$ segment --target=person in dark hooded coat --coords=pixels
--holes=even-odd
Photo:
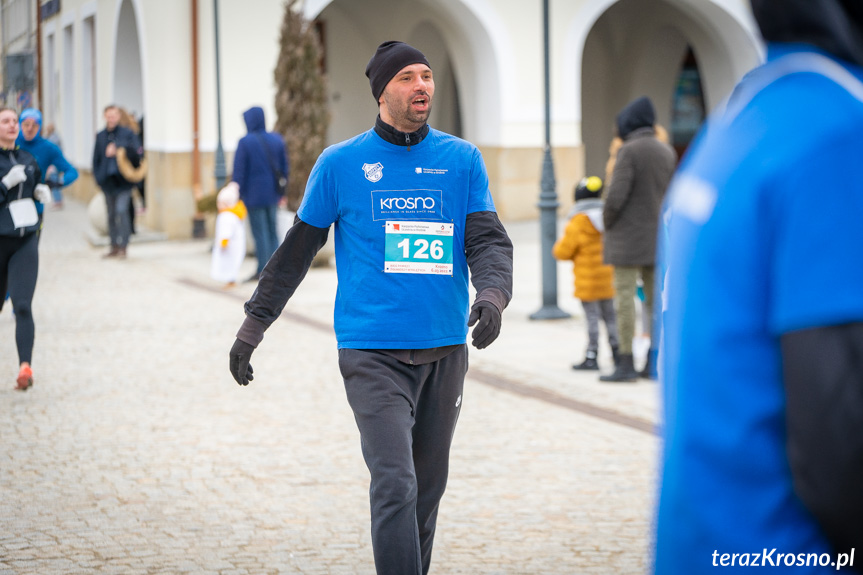
[[[664,449],[655,542],[656,574],[707,573],[718,567],[764,567],[797,573],[863,572],[859,555],[863,545],[863,288],[863,168],[860,139],[863,128],[863,2],[848,0],[752,0],[753,12],[767,43],[767,62],[743,77],[724,108],[716,111],[689,151],[670,189],[667,212],[666,275],[660,369],[664,394]]]
[[[652,326],[653,292],[656,241],[662,202],[676,165],[676,155],[672,147],[656,138],[654,106],[648,97],[640,97],[627,105],[617,116],[617,135],[623,142],[617,156],[604,204],[603,219],[605,227],[604,246],[604,262],[614,266],[615,304],[619,342],[619,353],[615,372],[601,376],[600,381],[615,382],[636,381],[640,374],[634,369],[632,347],[635,330],[635,297],[638,278],[642,280],[645,297],[643,309],[645,317],[644,325]],[[647,365],[644,371],[646,376],[653,370]]]
[[[284,198],[284,189],[280,186],[279,179],[288,177],[289,165],[286,147],[281,134],[266,131],[265,115],[262,107],[254,106],[243,113],[248,132],[239,142],[234,158],[232,180],[238,184],[241,199],[246,206],[254,240],[257,262],[257,270],[250,280],[257,280],[264,267],[280,244],[276,230],[277,208]]]

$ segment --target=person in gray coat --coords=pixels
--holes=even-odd
[[[644,295],[644,325],[652,327],[654,272],[656,257],[656,241],[662,201],[676,166],[676,154],[671,146],[658,140],[655,131],[655,110],[649,98],[643,96],[629,103],[616,117],[617,134],[623,141],[616,160],[605,200],[603,218],[605,227],[604,248],[604,262],[615,266],[614,279],[619,345],[619,358],[614,373],[599,377],[601,381],[617,382],[636,381],[640,374],[634,369],[632,348],[635,326],[635,299],[638,277],[642,280]],[[653,370],[650,365],[646,365],[641,374],[647,378]],[[648,353],[648,363],[654,354]],[[651,341],[651,348],[658,343]]]

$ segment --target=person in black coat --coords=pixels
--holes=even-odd
[[[614,372],[600,377],[601,382],[635,382],[639,376],[651,377],[653,370],[650,359],[654,354],[649,352],[647,364],[640,374],[633,365],[632,343],[635,331],[635,298],[637,282],[640,277],[645,295],[643,311],[645,326],[652,326],[654,272],[656,251],[656,240],[662,202],[676,165],[676,155],[672,147],[656,138],[656,116],[654,106],[648,97],[644,96],[631,101],[617,116],[617,135],[623,142],[617,154],[610,182],[607,187],[603,215],[605,228],[604,243],[604,263],[614,265],[615,303],[619,341],[619,359]],[[656,341],[651,341],[651,348],[658,348]]]
[[[131,195],[134,184],[125,179],[118,168],[116,155],[119,148],[124,148],[127,157],[134,165],[140,161],[140,143],[136,134],[130,129],[119,125],[121,117],[120,109],[115,105],[108,105],[104,111],[106,128],[97,134],[93,155],[93,176],[105,195],[108,214],[108,228],[111,245],[110,252],[104,257],[114,257],[125,258],[132,224],[130,214]]]

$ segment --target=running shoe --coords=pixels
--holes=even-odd
[[[33,374],[32,370],[30,366],[22,366],[18,374],[16,390],[25,391],[33,385]]]

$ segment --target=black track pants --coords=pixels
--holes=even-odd
[[[339,351],[339,363],[348,399],[360,431],[363,455],[371,475],[370,496],[372,539],[377,575],[420,575],[428,572],[431,556],[439,503],[446,487],[450,448],[461,405],[464,379],[469,364],[466,344],[438,361],[421,365],[410,365],[375,351],[343,349]]]

